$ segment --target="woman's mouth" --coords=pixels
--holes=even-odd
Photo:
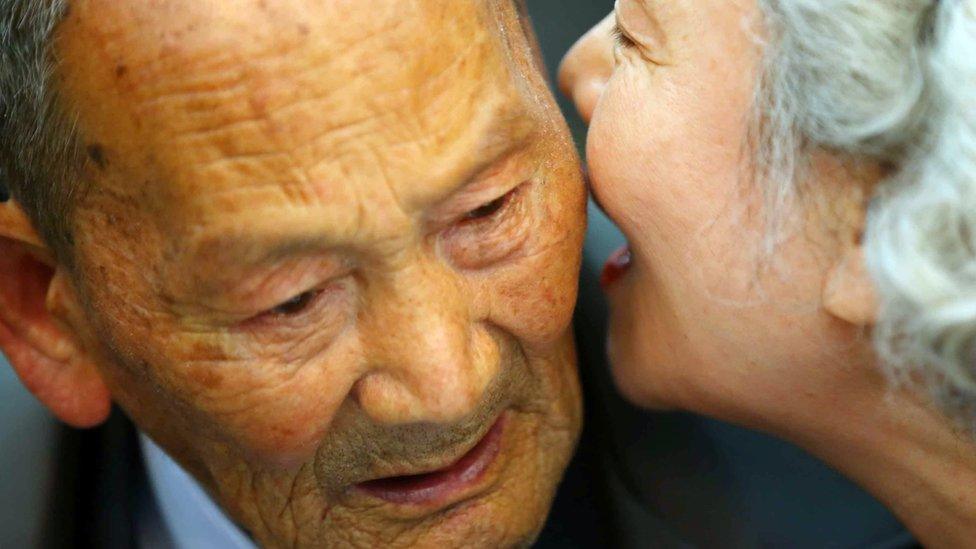
[[[600,279],[600,283],[603,288],[607,289],[623,276],[627,271],[631,264],[631,253],[629,247],[625,245],[614,252],[607,260],[603,268]]]
[[[435,503],[453,499],[457,495],[478,482],[498,455],[505,423],[505,415],[502,415],[475,446],[451,465],[438,470],[416,474],[382,478],[359,483],[356,488],[369,495],[396,504],[408,504],[419,505]]]

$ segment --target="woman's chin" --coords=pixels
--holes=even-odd
[[[661,362],[643,348],[653,344],[647,336],[633,328],[642,324],[632,322],[630,312],[625,309],[611,306],[610,323],[606,346],[611,376],[619,393],[630,403],[643,408],[662,410],[674,408],[673,402],[662,389],[663,377],[655,366]],[[621,296],[621,304],[633,302]]]

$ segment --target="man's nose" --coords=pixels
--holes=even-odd
[[[588,123],[608,81],[614,70],[613,40],[611,32],[615,21],[613,12],[577,41],[564,58],[558,72],[559,87],[563,94],[572,99],[583,120]]]
[[[499,351],[494,339],[485,327],[472,321],[462,281],[446,266],[432,262],[408,267],[373,284],[364,296],[366,301],[359,323],[359,330],[369,363],[369,371],[355,384],[354,393],[362,409],[376,422],[389,424],[426,422],[451,423],[463,419],[479,407],[499,369]]]

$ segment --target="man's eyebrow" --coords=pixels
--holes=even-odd
[[[324,254],[336,247],[327,235],[309,230],[301,230],[292,232],[269,234],[251,232],[232,234],[224,234],[206,238],[192,248],[192,255],[213,265],[233,265],[237,268],[256,268],[271,265],[281,260],[300,255]]]
[[[296,260],[311,259],[318,256],[325,258],[338,249],[329,239],[328,235],[315,233],[311,230],[300,230],[270,234],[254,232],[215,235],[206,237],[188,247],[186,252],[192,260],[188,263],[195,265],[206,265],[206,271],[193,273],[188,285],[163,289],[164,296],[175,302],[183,302],[190,297],[206,299],[243,290],[242,285],[252,276],[267,272],[285,260]],[[342,259],[335,255],[337,265]]]
[[[516,153],[524,149],[528,143],[536,133],[534,124],[525,124],[515,131],[510,131],[495,143],[485,145],[477,156],[478,160],[462,179],[455,192],[468,188],[491,176],[495,170]]]

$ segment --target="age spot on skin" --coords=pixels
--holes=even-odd
[[[98,168],[98,169],[103,171],[107,168],[108,162],[104,147],[99,143],[93,143],[88,145],[86,150],[89,158]]]

